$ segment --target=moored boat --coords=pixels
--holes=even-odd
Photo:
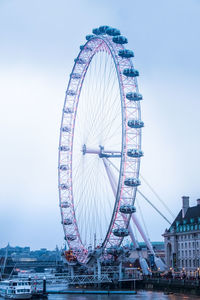
[[[6,299],[30,299],[32,296],[31,291],[31,287],[30,282],[16,279],[17,280],[12,279],[14,280],[5,280],[0,282],[0,296],[4,297]]]

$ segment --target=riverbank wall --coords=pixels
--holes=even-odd
[[[144,279],[140,281],[137,281],[136,285],[136,289],[153,290],[162,291],[168,293],[177,293],[186,294],[199,295],[200,297],[200,280],[187,280],[181,279],[183,280],[169,279],[156,278],[154,279]]]

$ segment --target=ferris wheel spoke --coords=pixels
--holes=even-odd
[[[89,183],[89,189],[87,189],[88,193],[84,195],[83,199],[85,203],[85,208],[93,210],[92,209],[94,206],[94,202],[95,200],[93,196],[97,197],[95,196],[93,191],[94,183],[94,170],[92,170],[93,173],[90,179],[92,178],[92,180],[89,180],[88,185]],[[91,217],[89,218],[83,218],[88,221],[87,224],[87,229],[92,227],[91,221],[92,223]],[[96,232],[96,225],[97,221],[95,218],[94,224],[94,229]],[[98,211],[96,217],[98,218]],[[95,215],[93,215],[94,219],[95,217]]]
[[[79,211],[81,213],[83,208],[85,204],[85,203],[86,202],[81,200],[86,199],[87,202],[88,200],[88,199],[86,195],[87,195],[88,189],[88,185],[90,189],[90,180],[92,176],[92,169],[90,169],[90,174],[88,178],[88,182],[87,180],[84,184],[84,186],[81,191],[80,193],[79,191],[80,196],[79,197],[79,201],[77,202],[75,211]],[[80,208],[79,206],[80,204]]]
[[[93,123],[96,118],[96,114],[100,111],[101,111],[100,106],[101,108],[101,101],[99,101],[100,99],[101,92],[100,88],[101,76],[100,77],[102,68],[101,59],[100,61],[100,65],[98,69],[99,69],[99,71],[96,77],[96,79],[95,83],[92,88],[93,88],[93,94],[97,99],[97,105],[95,107],[95,111],[91,113],[93,113],[92,117],[92,121]],[[100,52],[100,55],[97,55],[97,59],[95,61],[95,67],[96,65],[97,64],[101,54]],[[93,127],[91,123],[91,128]],[[94,76],[93,74],[93,78],[95,78]]]
[[[115,116],[107,125],[107,131],[104,135],[104,138],[105,142],[107,138],[108,140],[108,134],[109,134],[112,127],[113,123],[116,119],[118,117],[117,114],[117,112]],[[101,135],[104,130],[104,133],[106,129],[104,127],[103,129],[100,133],[99,135]]]
[[[80,209],[79,213],[77,213],[77,217],[79,218],[79,222],[80,226],[79,227],[82,235],[85,236],[83,235],[87,236],[87,232],[89,227],[88,224],[89,222],[90,224],[90,216],[88,219],[87,210],[89,209],[90,205],[91,204],[87,201],[85,201],[85,197],[81,198],[84,199],[85,205],[83,205]]]
[[[106,102],[110,104],[106,105],[108,106],[106,111],[106,106],[105,109],[105,113],[104,118],[102,123],[104,123],[105,120],[110,121],[110,117],[111,111],[113,114],[113,106],[116,112],[117,110],[118,116],[119,114],[119,109],[122,109],[118,106],[120,105],[116,105],[116,101],[118,97],[118,95],[111,97],[110,95],[107,99],[108,101]]]
[[[100,132],[97,132],[96,134],[96,138],[97,138],[103,134],[103,131],[104,133],[106,129],[107,131],[108,125],[109,124],[110,126],[109,127],[110,129],[112,125],[112,121],[110,121],[110,122],[105,124],[105,125],[103,124],[103,129],[100,130],[101,126],[98,127]],[[110,107],[110,110],[106,111],[104,118],[102,119],[102,123],[105,123],[103,122],[107,119],[105,118],[109,118],[109,112],[111,109]],[[114,118],[112,119],[115,120],[119,113],[119,108],[118,106],[116,110],[116,106],[115,108],[116,114]],[[116,98],[115,99],[116,101]],[[105,137],[105,134],[104,135]]]
[[[117,98],[117,95],[116,97],[112,96],[114,97],[106,97],[106,104],[104,106],[104,116],[103,118],[99,118],[100,114],[102,114],[102,113],[100,110],[99,113],[95,118],[94,120],[99,120],[97,119],[101,120],[101,124],[99,124],[98,128],[101,128],[103,124],[104,127],[104,123],[106,119],[107,120],[109,117],[110,112],[113,110],[113,106],[115,105],[113,105]],[[112,100],[109,99],[113,99],[113,103]],[[107,104],[108,102],[109,104],[109,105]],[[118,112],[119,114],[119,111]]]
[[[103,108],[103,104],[105,103],[105,99],[107,100],[106,103],[107,103],[111,102],[108,100],[110,100],[108,96],[106,98],[105,95],[105,90],[107,90],[105,86],[103,89],[103,94],[99,102],[102,106],[102,109],[100,109],[97,105],[96,114],[93,115],[93,125],[95,121],[96,122],[99,122],[97,121],[102,119],[98,117],[100,116],[98,115],[101,115],[104,110],[105,112],[105,105]],[[101,96],[100,90],[97,90],[96,95],[97,93],[97,98],[100,94]],[[100,89],[102,89],[101,85],[99,85],[100,87]],[[102,124],[99,124],[99,128],[100,126]],[[109,83],[109,77],[108,80],[107,80]],[[98,81],[101,83],[101,80]],[[111,72],[110,72],[109,76],[110,76]],[[104,101],[102,101],[103,99]]]
[[[87,179],[86,175],[83,182],[81,175],[80,178],[76,178],[77,182],[77,186],[76,186],[79,191],[80,191],[80,185],[81,187],[81,197],[78,199],[80,199],[76,204],[76,209],[74,210],[78,209],[78,208],[80,201],[84,195],[88,182],[87,182],[90,178],[92,175],[91,168],[93,167],[94,159],[90,161],[89,165],[85,166],[84,170],[84,174],[89,174],[89,176]],[[82,204],[84,204],[83,201]]]

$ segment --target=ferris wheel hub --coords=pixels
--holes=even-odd
[[[105,151],[104,146],[99,145],[99,148],[90,148],[86,147],[86,145],[84,144],[81,151],[82,151],[83,155],[88,154],[96,154],[101,158],[120,157],[119,158],[121,157],[121,151],[111,150],[106,150]]]

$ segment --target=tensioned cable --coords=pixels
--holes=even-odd
[[[171,225],[171,222],[162,214],[150,200],[138,189],[137,188],[137,192],[151,205],[164,219]]]
[[[154,194],[157,198],[163,205],[169,213],[170,213],[173,218],[175,218],[175,215],[173,213],[168,207],[165,203],[156,192],[147,181],[141,174],[140,172],[140,176],[146,184]]]
[[[143,215],[141,209],[138,199],[136,197],[136,201],[139,211],[143,224],[146,234],[149,240],[149,235],[146,225]]]
[[[137,188],[137,192],[151,205],[164,219],[171,225],[171,222],[162,214],[150,200],[138,189]],[[119,172],[119,171],[115,165],[107,158],[107,159],[112,166]]]

